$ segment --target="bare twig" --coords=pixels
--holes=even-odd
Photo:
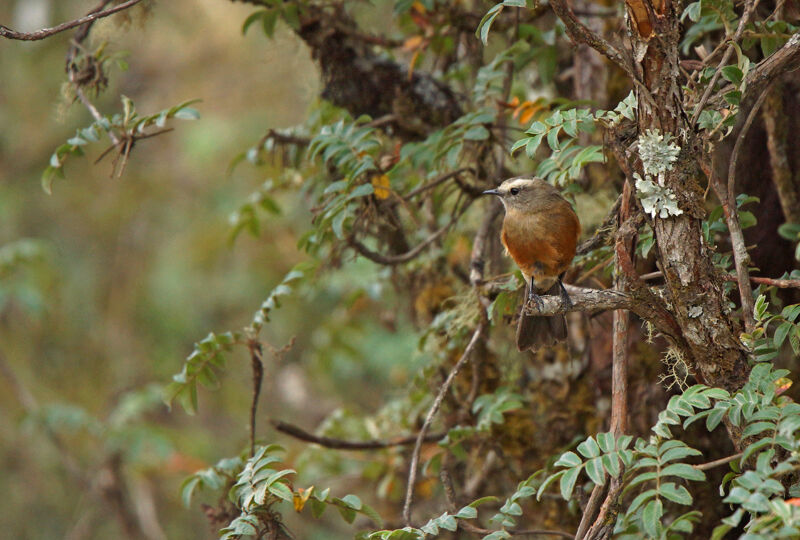
[[[768,92],[768,86],[759,97],[756,103],[750,111],[736,141],[732,152],[728,171],[727,188],[726,193],[720,193],[723,187],[715,188],[718,196],[722,202],[723,211],[729,229],[742,307],[742,315],[747,333],[753,331],[755,323],[754,316],[754,301],[752,289],[750,282],[748,267],[750,261],[736,207],[735,196],[735,174],[740,150],[760,106]],[[712,181],[713,186],[717,184]]]
[[[551,0],[550,5],[557,16],[564,22],[566,31],[571,40],[576,43],[585,43],[593,48],[605,56],[618,66],[633,80],[638,80],[634,72],[630,63],[626,59],[621,52],[600,36],[595,33],[585,25],[579,21],[565,0]]]
[[[601,503],[601,498],[605,491],[605,484],[596,484],[592,491],[588,502],[584,510],[576,533],[574,537],[577,540],[581,540],[585,535],[592,523],[592,521]]]
[[[609,536],[601,532],[609,525],[607,518],[612,509],[612,506],[615,502],[622,488],[622,483],[617,479],[612,479],[610,485],[608,493],[601,507],[597,518],[592,526],[587,533],[584,538],[588,540],[598,540]]]
[[[415,444],[417,439],[417,435],[408,436],[385,440],[351,441],[322,436],[318,436],[308,432],[297,426],[278,420],[270,420],[271,425],[278,431],[302,441],[317,444],[326,448],[342,450],[374,450]],[[425,442],[432,442],[442,439],[446,433],[436,432],[425,435]]]
[[[8,39],[26,41],[42,40],[56,34],[94,21],[98,19],[106,17],[118,12],[128,9],[142,1],[143,0],[128,0],[128,1],[107,10],[92,13],[78,19],[72,21],[66,22],[54,27],[28,33],[22,32],[17,32],[0,24],[0,37],[4,37]]]
[[[579,255],[585,254],[602,245],[605,243],[609,235],[613,230],[616,222],[622,199],[621,193],[612,206],[601,224],[597,228],[593,236],[583,242],[577,247],[576,254]]]
[[[450,179],[458,176],[463,173],[472,170],[468,168],[461,168],[441,175],[427,183],[414,189],[407,194],[403,196],[403,199],[407,201],[416,196],[424,192],[434,188]]]
[[[800,68],[800,33],[796,33],[779,49],[774,53],[760,62],[747,73],[746,80],[746,88],[742,97],[742,102],[748,101],[751,97],[760,95],[764,87],[768,85],[775,79],[783,74]]]
[[[617,438],[626,432],[628,411],[627,402],[627,335],[629,314],[627,310],[615,310],[613,314],[612,377],[612,401],[610,430]],[[622,291],[627,290],[628,284],[627,273],[619,271],[620,258],[632,259],[634,257],[635,229],[627,234],[623,234],[628,228],[620,227],[615,246],[615,289]],[[620,222],[629,219],[631,212],[630,203],[631,191],[630,182],[626,179],[623,189],[620,211]]]
[[[471,353],[477,344],[485,328],[482,321],[475,330],[467,346],[461,356],[452,369],[442,385],[427,414],[423,424],[417,436],[416,442],[412,453],[405,499],[403,510],[403,518],[406,523],[410,523],[410,513],[416,481],[417,471],[421,447],[433,419],[438,411],[445,396],[459,372],[469,359]]]
[[[696,125],[697,121],[711,94],[721,74],[721,68],[725,66],[729,60],[735,49],[734,44],[738,43],[745,28],[756,8],[760,0],[747,0],[745,6],[744,12],[739,22],[739,24],[722,58],[718,64],[713,75],[696,108],[692,116],[690,124],[692,126]]]
[[[698,470],[707,470],[729,463],[738,459],[743,456],[743,451],[734,455],[729,456],[713,461],[702,464],[692,465],[692,467]]]
[[[779,288],[800,288],[800,280],[796,279],[778,279],[762,277],[755,277],[751,276],[750,280],[755,283],[762,284]],[[726,279],[735,280],[734,276],[727,276]]]
[[[386,255],[373,251],[357,240],[352,236],[348,238],[348,244],[360,254],[370,260],[379,264],[391,266],[401,264],[409,261],[421,254],[426,247],[436,241],[448,231],[457,221],[470,205],[472,201],[468,201],[463,205],[461,209],[454,214],[448,223],[433,233],[419,244],[405,253],[397,255]]]
[[[754,283],[781,288],[800,288],[800,279],[788,279],[774,278],[750,276],[750,281]],[[641,275],[640,279],[645,280],[649,280],[663,277],[662,271],[657,271]],[[737,276],[731,275],[722,276],[726,281],[737,282]]]

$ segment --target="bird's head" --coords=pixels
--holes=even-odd
[[[534,211],[553,199],[561,197],[557,190],[543,179],[528,177],[517,177],[506,180],[495,189],[484,191],[484,194],[497,195],[507,210],[528,211]]]

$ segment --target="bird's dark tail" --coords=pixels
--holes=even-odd
[[[523,311],[520,315],[517,331],[517,346],[519,351],[524,351],[529,349],[534,351],[542,347],[550,346],[567,338],[567,328],[565,315],[561,314],[552,316],[526,315]],[[560,286],[557,281],[545,294],[550,295],[560,294]]]

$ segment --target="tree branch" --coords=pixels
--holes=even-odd
[[[0,24],[0,36],[8,39],[26,41],[33,41],[45,39],[56,34],[94,21],[98,19],[103,18],[132,7],[143,0],[127,0],[129,1],[109,9],[92,13],[75,20],[63,23],[57,26],[29,33],[15,31]]]
[[[317,444],[326,448],[342,450],[372,450],[383,449],[398,446],[403,446],[415,444],[419,435],[414,435],[385,440],[351,441],[323,436],[318,436],[308,432],[297,426],[278,420],[270,420],[270,424],[278,431],[302,441]],[[424,438],[424,442],[433,442],[441,439],[447,434],[440,432],[426,434]]]
[[[727,189],[723,192],[721,182],[714,182],[713,177],[709,179],[722,203],[723,211],[729,230],[742,308],[742,316],[747,332],[752,332],[755,326],[754,313],[754,301],[748,268],[750,261],[736,207],[735,190],[736,167],[740,150],[760,106],[767,94],[768,88],[765,88],[750,111],[734,145],[730,159],[727,182]]]
[[[631,65],[625,58],[621,52],[578,20],[571,8],[567,5],[566,0],[551,0],[550,5],[557,16],[564,22],[567,34],[574,43],[584,43],[590,46],[605,56],[619,67],[633,80],[637,80]]]

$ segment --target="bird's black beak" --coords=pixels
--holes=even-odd
[[[501,194],[498,190],[494,189],[489,190],[483,191],[484,196],[485,195],[487,194],[494,195],[501,195]]]

